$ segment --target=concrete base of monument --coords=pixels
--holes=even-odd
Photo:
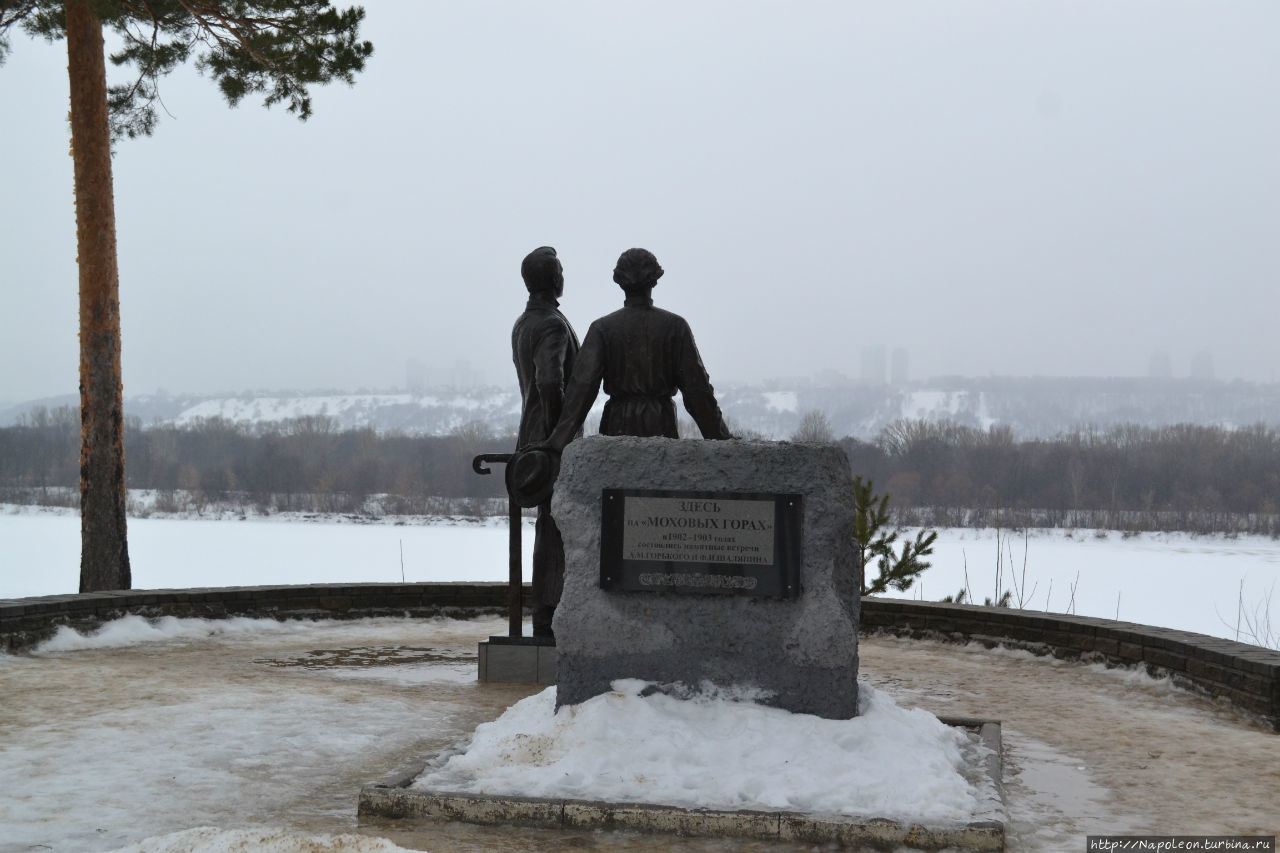
[[[557,649],[553,639],[537,637],[513,637],[496,635],[478,644],[478,681],[493,683],[525,683],[551,685],[556,684],[557,662]]]
[[[458,822],[490,826],[503,825],[565,830],[629,831],[689,837],[738,838],[855,848],[927,850],[1004,851],[1006,831],[1002,776],[1000,722],[993,719],[940,718],[943,723],[965,729],[974,740],[984,745],[982,765],[969,768],[972,776],[985,778],[1001,799],[985,805],[986,812],[955,823],[916,822],[870,816],[822,815],[783,811],[694,809],[660,804],[476,794],[410,788],[419,771],[398,775],[362,788],[358,803],[358,817],[390,819],[410,825]]]

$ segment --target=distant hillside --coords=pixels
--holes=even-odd
[[[896,419],[949,420],[970,427],[1008,426],[1020,438],[1048,438],[1074,427],[1130,423],[1153,426],[1181,423],[1235,427],[1261,423],[1280,427],[1280,384],[1142,379],[946,378],[900,385],[802,384],[721,387],[716,391],[731,427],[776,439],[791,436],[805,413],[816,409],[825,413],[835,435],[871,439]],[[434,388],[423,393],[391,392],[256,393],[231,396],[152,395],[126,398],[126,416],[139,418],[143,425],[190,423],[201,417],[264,424],[305,416],[328,416],[341,428],[371,427],[381,432],[440,435],[477,422],[500,434],[516,430],[520,401],[516,388]],[[0,410],[0,425],[12,424],[36,407],[76,406],[79,400],[70,396],[30,402]]]

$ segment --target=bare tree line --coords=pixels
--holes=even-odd
[[[1019,440],[1004,426],[981,430],[946,422],[899,420],[883,430],[874,441],[840,438],[855,474],[875,480],[878,491],[889,493],[897,522],[906,525],[1100,528],[1123,531],[1174,530],[1280,535],[1280,431],[1261,425],[1238,429],[1188,425],[1073,429],[1053,439]],[[135,419],[125,424],[129,488],[190,495],[196,500],[252,504],[262,511],[357,512],[376,494],[379,511],[400,514],[435,514],[462,501],[479,512],[504,496],[501,465],[487,478],[472,473],[470,461],[478,453],[510,451],[515,437],[495,434],[483,424],[466,424],[443,436],[412,436],[364,429],[342,430],[331,417],[309,416],[277,423],[250,425],[212,417],[186,425],[143,428]],[[0,501],[58,503],[78,484],[79,423],[76,409],[34,410],[12,427],[0,428]],[[798,440],[831,441],[824,418],[814,415]]]
[[[472,471],[470,462],[476,454],[508,451],[514,444],[514,436],[498,436],[482,424],[466,424],[441,437],[378,433],[371,429],[342,430],[328,416],[306,416],[267,425],[237,424],[221,418],[202,419],[185,426],[159,426],[143,429],[138,422],[126,423],[127,487],[159,491],[161,504],[172,506],[179,492],[185,501],[254,505],[259,511],[360,512],[376,494],[378,511],[399,514],[433,514],[455,510],[489,511],[493,499],[506,496],[499,466],[495,476],[480,477]],[[78,430],[76,409],[36,410],[12,427],[0,429],[0,500],[24,503],[58,503],[78,481]]]
[[[1237,429],[1186,424],[1154,427],[1126,425],[1103,429],[1078,427],[1052,439],[1017,440],[1008,428],[975,429],[946,422],[900,420],[885,428],[873,442],[841,439],[855,471],[873,478],[891,496],[901,524],[941,526],[1069,527],[1137,531],[1181,530],[1205,533],[1255,533],[1280,537],[1280,432],[1263,424]]]

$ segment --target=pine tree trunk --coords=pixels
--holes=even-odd
[[[81,485],[82,546],[80,592],[132,587],[126,536],[119,290],[103,36],[100,22],[89,0],[68,0],[66,10],[80,302]]]

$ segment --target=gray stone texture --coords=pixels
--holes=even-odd
[[[699,689],[707,681],[720,688],[747,687],[766,692],[765,704],[839,720],[857,715],[857,642],[860,592],[857,559],[851,538],[854,513],[852,480],[846,455],[836,446],[778,442],[685,440],[596,436],[573,442],[566,448],[552,506],[564,536],[567,566],[564,592],[553,623],[558,647],[557,705],[576,704],[609,690],[613,679],[632,678]],[[606,592],[599,588],[601,491],[608,488],[755,493],[799,493],[805,497],[799,598],[784,600],[706,594]]]

